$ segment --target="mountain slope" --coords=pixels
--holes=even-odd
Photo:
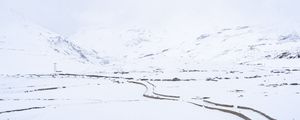
[[[0,49],[1,59],[0,63],[2,67],[1,66],[0,73],[29,73],[33,72],[42,73],[46,73],[53,72],[53,64],[57,62],[58,69],[63,70],[70,71],[68,70],[76,71],[80,71],[81,67],[75,70],[70,67],[76,65],[81,66],[85,64],[91,64],[98,65],[107,64],[109,60],[102,58],[95,52],[90,50],[84,49],[76,45],[64,38],[60,35],[43,28],[39,26],[29,22],[25,20],[21,17],[9,11],[5,16],[0,22],[1,29],[0,30]]]
[[[286,25],[281,24],[272,26],[268,25],[262,26],[240,26],[221,29],[214,32],[203,33],[195,31],[190,31],[191,34],[180,33],[174,34],[166,32],[147,29],[108,29],[104,28],[88,30],[77,34],[70,38],[74,40],[74,42],[109,56],[116,58],[112,63],[116,69],[138,69],[142,70],[167,69],[177,69],[206,66],[210,66],[238,64],[246,64],[250,62],[258,62],[263,60],[263,63],[256,63],[259,64],[267,64],[267,61],[272,61],[290,59],[298,60],[300,53],[300,38],[298,32],[300,32],[296,27],[300,25]],[[85,38],[90,38],[86,42]],[[205,31],[200,29],[199,29],[199,31]]]

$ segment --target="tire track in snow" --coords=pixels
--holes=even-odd
[[[47,107],[31,107],[29,108],[17,109],[13,110],[3,111],[0,112],[0,114],[8,113],[17,112],[25,111],[37,109],[42,109]]]
[[[277,120],[264,113],[255,109],[249,107],[241,106],[237,106],[237,108],[241,109],[250,110],[259,114],[260,114],[270,120]]]
[[[161,95],[163,94],[158,95],[153,93],[154,89],[154,87],[150,84],[148,83],[147,85],[147,82],[143,82],[131,81],[127,81],[128,83],[132,83],[144,86],[146,89],[144,93],[143,92],[143,96],[149,98],[154,99],[165,100],[169,100],[178,101],[178,98],[169,97],[165,97],[169,95]],[[150,89],[151,88],[153,89]]]
[[[206,109],[215,110],[226,113],[234,115],[245,120],[251,120],[251,118],[247,116],[242,113],[229,109],[227,108],[234,108],[234,105],[230,105],[218,103],[206,100],[202,100],[203,104],[204,103],[210,104],[208,105],[201,104],[194,102],[190,101],[180,100],[180,96],[168,95],[155,92],[155,90],[156,86],[150,82],[148,81],[135,81],[129,80],[126,82],[144,86],[146,89],[144,93],[143,92],[143,96],[148,98],[162,100],[167,100],[180,101],[192,104],[192,105],[196,105],[196,106],[205,108]],[[263,116],[264,117],[269,120],[277,120],[260,111],[256,110],[252,108],[241,106],[237,106],[238,109],[249,110]]]
[[[273,118],[266,114],[260,111],[253,108],[242,106],[236,106],[237,109],[245,110],[249,110],[258,114],[261,115],[269,120],[275,120],[277,119]],[[206,100],[204,100],[202,101],[216,106],[227,107],[232,108],[236,107],[233,105],[223,104],[210,101]]]

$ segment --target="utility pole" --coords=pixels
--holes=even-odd
[[[57,63],[54,63],[53,69],[54,71],[54,73],[61,73],[62,71],[57,69]]]
[[[57,71],[57,63],[54,63],[54,73],[58,72]]]

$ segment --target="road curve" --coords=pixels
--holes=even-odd
[[[189,103],[196,106],[211,110],[215,110],[226,113],[234,115],[242,119],[247,120],[252,120],[249,117],[241,113],[231,110],[223,108],[219,108],[220,106],[223,107],[234,107],[231,105],[219,104],[205,100],[202,101],[213,105],[204,105],[194,102],[190,101],[180,100],[180,96],[178,96],[162,94],[155,92],[155,90],[156,86],[148,81],[137,81],[129,80],[126,82],[136,84],[144,86],[146,90],[145,91],[143,95],[145,97],[153,99],[164,100],[168,100],[179,101]],[[217,106],[219,107],[214,107]]]

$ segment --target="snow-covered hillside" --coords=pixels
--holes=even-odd
[[[108,60],[99,56],[97,52],[79,47],[62,36],[56,33],[50,31],[32,23],[27,21],[19,15],[10,11],[5,13],[7,14],[2,14],[0,25],[1,26],[0,33],[0,38],[1,70],[0,68],[1,73],[46,73],[53,72],[53,64],[56,63],[59,70],[66,71],[72,70],[73,66],[88,64],[98,65],[107,64]],[[73,71],[85,70],[81,67]]]
[[[271,66],[270,62],[274,62],[287,63],[282,61],[286,60],[293,61],[298,61],[300,49],[299,47],[300,39],[298,24],[282,24],[257,26],[235,26],[212,30],[205,32],[204,28],[190,30],[173,30],[171,31],[159,29],[150,29],[138,27],[118,28],[106,28],[102,27],[83,30],[67,38],[30,22],[21,16],[11,11],[1,15],[5,19],[1,19],[1,26],[7,29],[0,29],[0,43],[2,58],[1,63],[5,69],[1,69],[1,73],[7,73],[24,72],[28,73],[33,72],[53,72],[53,64],[57,62],[58,68],[66,72],[76,71],[70,67],[77,65],[82,66],[93,66],[91,67],[78,67],[77,71],[130,71],[136,70],[147,71],[152,71],[157,69],[164,70],[174,70],[198,68],[205,66],[217,65],[255,64]]]
[[[78,33],[71,37],[74,42],[85,47],[94,49],[96,51],[105,56],[110,56],[115,59],[111,63],[115,68],[131,70],[139,68],[144,70],[147,69],[151,70],[158,69],[173,69],[173,70],[185,68],[198,67],[202,66],[206,64],[210,65],[229,64],[246,64],[250,62],[259,62],[255,64],[266,65],[270,61],[275,61],[279,59],[299,59],[300,49],[299,47],[300,41],[298,25],[268,25],[258,26],[236,26],[220,29],[213,32],[200,32],[205,30],[198,29],[200,31],[190,31],[191,34],[181,33],[174,34],[167,31],[160,31],[140,28],[128,29],[114,29],[100,28],[92,30],[86,30]]]

